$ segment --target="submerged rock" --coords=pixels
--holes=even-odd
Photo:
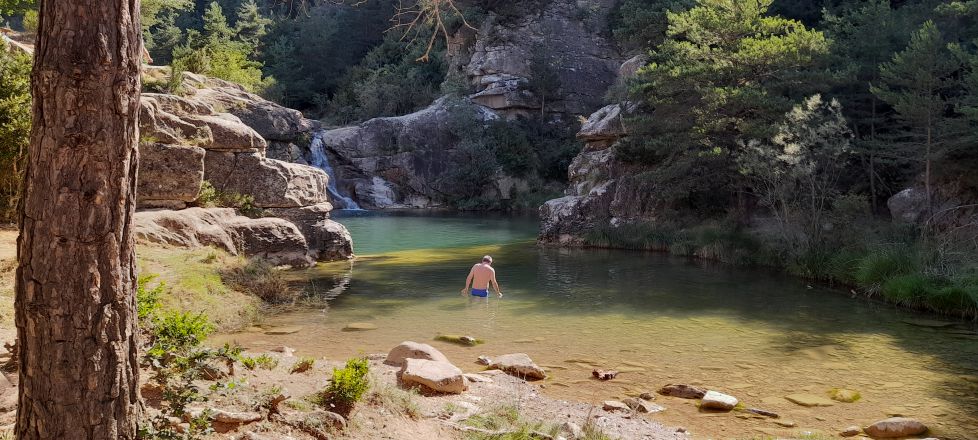
[[[714,409],[726,411],[732,410],[739,402],[737,398],[720,392],[710,390],[706,392],[701,401],[701,408],[708,409]]]
[[[895,417],[878,421],[869,426],[864,429],[865,433],[871,437],[876,438],[890,438],[903,437],[922,434],[928,431],[927,426],[920,422],[914,419],[902,417]]]
[[[816,407],[833,406],[835,402],[827,398],[815,395],[802,393],[798,393],[785,396],[785,399],[795,404],[807,407]]]
[[[829,391],[829,394],[832,400],[845,403],[852,403],[857,401],[861,398],[861,394],[857,391],[849,389],[840,389],[836,388]]]
[[[856,436],[862,433],[862,429],[857,426],[851,426],[842,430],[839,435],[843,437],[851,437]]]
[[[346,325],[343,329],[343,331],[366,331],[379,329],[375,324],[366,322],[353,322],[355,323],[350,323]]]
[[[687,399],[702,399],[708,390],[695,386],[683,384],[669,384],[659,389],[658,393],[662,395]]]
[[[631,409],[640,413],[657,413],[665,410],[665,407],[652,403],[640,398],[626,398],[621,401],[626,404]]]
[[[418,343],[410,341],[405,341],[392,349],[387,356],[384,362],[387,365],[402,367],[407,359],[419,359],[446,362],[449,362],[448,358],[435,348],[427,344]]]
[[[614,370],[600,370],[596,369],[592,371],[592,376],[597,379],[603,381],[607,381],[615,378],[619,373],[618,371]]]
[[[546,374],[545,370],[534,363],[526,353],[516,353],[498,356],[489,367],[491,369],[497,369],[505,372],[508,374],[522,378],[534,380],[546,379]]]
[[[459,345],[468,346],[473,346],[478,345],[484,343],[484,341],[471,336],[447,335],[437,335],[434,339],[438,341],[451,343]]]
[[[420,385],[434,392],[443,393],[459,394],[465,391],[468,387],[466,380],[461,370],[447,362],[407,358],[399,374],[399,380],[406,386]]]

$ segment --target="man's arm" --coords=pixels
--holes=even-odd
[[[500,288],[496,278],[496,274],[494,269],[492,272],[492,277],[490,281],[491,281],[492,285],[494,285],[498,296],[500,299],[503,295]]]
[[[474,265],[473,267],[470,271],[465,281],[465,286],[460,290],[463,295],[468,292],[467,291],[474,278]]]

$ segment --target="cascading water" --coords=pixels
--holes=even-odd
[[[321,132],[315,135],[312,140],[310,146],[310,165],[318,168],[326,172],[329,178],[328,183],[328,190],[335,201],[342,203],[342,209],[353,210],[362,210],[358,204],[351,198],[341,194],[336,184],[337,180],[334,171],[330,165],[325,150]]]

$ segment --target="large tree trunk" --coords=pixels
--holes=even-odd
[[[141,40],[139,21],[139,0],[41,0],[40,21],[32,81],[33,103],[33,126],[23,194],[16,280],[16,320],[20,366],[20,390],[16,429],[17,439],[135,439],[139,407],[135,296],[136,277],[131,224],[134,208],[136,183]]]

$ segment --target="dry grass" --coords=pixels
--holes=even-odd
[[[167,293],[162,297],[163,310],[188,310],[204,313],[220,333],[242,329],[258,321],[261,301],[243,290],[230,285],[222,277],[222,273],[247,264],[246,259],[229,255],[223,251],[212,249],[180,249],[151,246],[137,246],[140,274],[158,274],[154,282],[165,282]]]
[[[227,267],[220,272],[223,280],[234,289],[253,294],[269,304],[289,304],[294,303],[298,296],[298,292],[291,288],[283,276],[282,272],[266,262],[259,260],[251,260],[244,264],[234,265]]]

